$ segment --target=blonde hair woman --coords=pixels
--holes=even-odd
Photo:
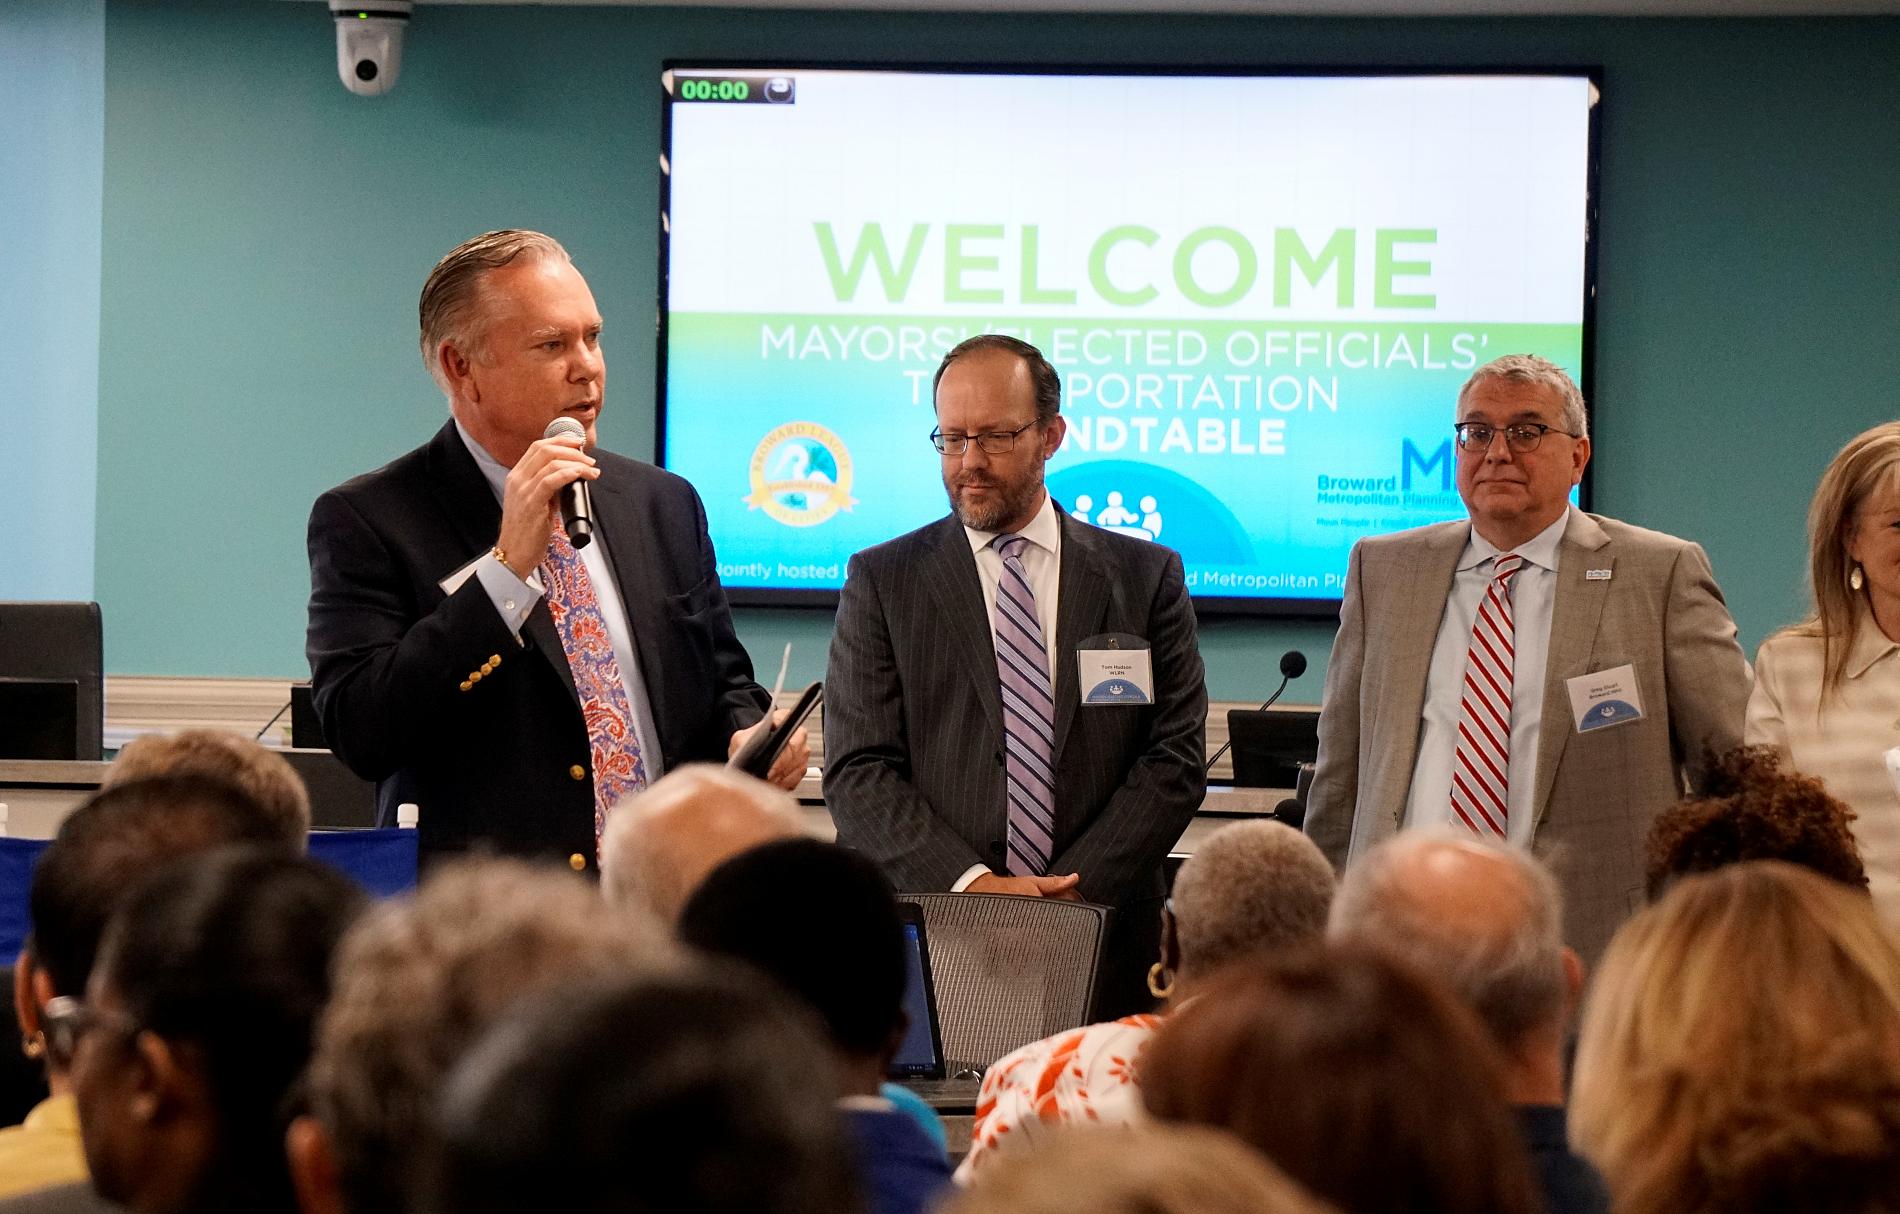
[[[1884,752],[1900,743],[1900,422],[1889,422],[1858,435],[1837,454],[1822,477],[1809,512],[1810,577],[1814,610],[1807,620],[1770,637],[1758,651],[1755,687],[1747,708],[1745,742],[1775,747],[1797,771],[1821,778],[1830,793],[1855,812],[1854,833],[1876,902],[1890,923],[1900,924],[1900,799],[1885,769]]]
[[[1620,930],[1607,952],[1584,1013],[1570,1122],[1575,1145],[1602,1170],[1620,1214],[1826,1214],[1890,1210],[1900,1189],[1900,954],[1865,897],[1834,881],[1781,862],[1761,860],[1686,879]]]

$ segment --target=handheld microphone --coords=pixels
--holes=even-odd
[[[1256,711],[1264,711],[1272,706],[1284,692],[1292,679],[1300,676],[1307,670],[1308,660],[1300,650],[1288,650],[1279,659],[1279,669],[1283,681]],[[1204,768],[1204,777],[1232,745],[1231,736],[1207,762]]]
[[[585,478],[575,480],[562,488],[558,493],[561,517],[570,543],[577,550],[586,547],[591,541],[594,528],[591,506],[591,495],[588,482]],[[569,436],[578,438],[585,442],[586,428],[574,418],[561,416],[551,421],[544,432],[544,438]]]

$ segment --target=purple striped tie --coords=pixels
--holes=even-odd
[[[1010,875],[1046,875],[1054,853],[1053,769],[1054,704],[1045,644],[1033,594],[1020,558],[1027,540],[1021,535],[1000,534],[992,542],[1004,561],[995,608],[995,641],[1006,744],[1005,780],[1007,803],[1008,867]]]

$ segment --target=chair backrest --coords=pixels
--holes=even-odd
[[[927,931],[945,1055],[954,1062],[986,1067],[1015,1048],[1086,1023],[1102,950],[1109,908],[1091,904],[996,894],[942,893],[899,894],[922,908]]]
[[[413,829],[314,831],[309,836],[310,855],[337,868],[378,897],[389,897],[414,888],[417,882],[417,832]],[[0,836],[0,966],[10,963],[19,953],[30,930],[30,893],[34,868],[52,840]]]
[[[30,931],[29,898],[34,867],[49,844],[50,840],[0,837],[0,964],[10,964],[19,954]]]
[[[75,758],[97,761],[103,753],[103,657],[101,613],[97,602],[0,601],[0,677],[71,681],[77,684]]]
[[[364,829],[314,830],[309,834],[309,855],[336,868],[379,898],[393,896],[412,889],[417,885],[418,865],[418,832],[410,827]]]

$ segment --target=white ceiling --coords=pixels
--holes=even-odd
[[[1806,17],[1900,14],[1900,0],[420,0],[418,7],[447,3],[713,7],[869,9],[888,11],[961,11],[1119,13],[1209,13],[1296,16],[1441,16]]]

